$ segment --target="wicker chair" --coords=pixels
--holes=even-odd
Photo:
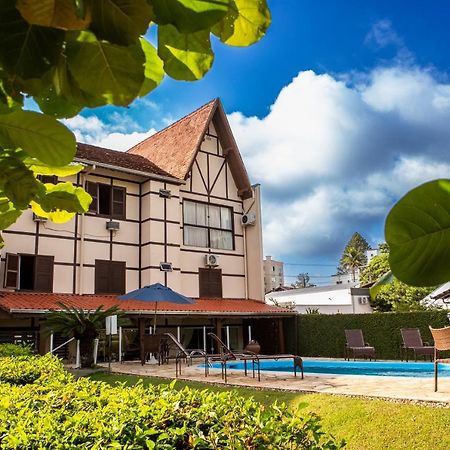
[[[401,331],[402,340],[403,342],[401,346],[401,355],[402,361],[405,356],[406,362],[408,362],[408,351],[411,349],[414,355],[415,361],[417,361],[417,356],[422,356],[427,357],[428,355],[432,361],[434,353],[434,346],[432,346],[427,342],[423,342],[419,328],[403,328],[399,331]]]
[[[358,356],[362,356],[366,357],[368,356],[370,360],[375,359],[375,348],[371,346],[367,343],[364,340],[363,334],[361,329],[353,329],[349,330],[345,330],[346,344],[344,350],[344,356],[346,360],[350,360],[350,355],[352,354],[354,360]]]
[[[435,346],[434,355],[434,391],[436,392],[438,388],[438,363],[450,363],[450,359],[444,359],[438,357],[440,351],[450,350],[450,326],[448,327],[437,329],[433,329],[430,325],[430,330],[432,334],[434,341]]]

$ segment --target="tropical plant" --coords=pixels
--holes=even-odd
[[[376,282],[381,276],[390,271],[389,258],[389,253],[381,253],[374,257],[373,257],[365,269],[361,272],[360,277],[360,284],[362,285]]]
[[[361,261],[361,265],[365,265],[367,262],[366,250],[370,249],[370,246],[365,238],[358,232],[354,232],[350,239],[347,243],[342,254],[338,268],[338,274],[344,274],[348,269],[345,264],[344,260],[345,256],[350,248],[356,249],[359,255]]]
[[[99,335],[99,330],[105,327],[106,317],[114,315],[121,315],[118,306],[114,306],[104,310],[102,304],[96,310],[86,311],[81,308],[67,306],[63,302],[58,303],[62,310],[52,310],[47,318],[46,327],[49,331],[60,333],[64,336],[73,337],[80,342],[80,359],[81,367],[90,367],[94,364],[93,351],[94,341]]]
[[[58,222],[70,220],[76,213],[86,212],[92,199],[84,190],[69,183],[52,184],[39,182],[38,175],[54,175],[64,177],[78,173],[83,167],[79,165],[71,165],[76,149],[75,136],[57,119],[71,117],[86,107],[91,108],[109,104],[127,107],[134,99],[146,95],[158,86],[165,74],[177,80],[196,80],[202,78],[213,64],[214,54],[211,45],[211,33],[228,46],[248,46],[258,41],[265,33],[270,23],[270,13],[265,0],[0,0],[0,140],[0,232],[14,223],[30,204],[35,213]],[[24,97],[32,97],[42,112],[24,110]],[[155,29],[157,36],[156,48],[144,38],[149,28]],[[0,246],[4,243],[0,234]]]
[[[450,280],[450,183],[450,179],[439,179],[421,185],[411,190],[394,205],[387,217],[385,225],[385,234],[386,240],[390,247],[390,256],[389,260],[391,268],[396,277],[406,283],[416,286],[431,286],[441,284]]]
[[[367,260],[365,254],[361,252],[361,250],[355,247],[348,247],[344,253],[341,259],[341,266],[346,270],[352,273],[353,282],[356,280],[356,272],[364,265]]]

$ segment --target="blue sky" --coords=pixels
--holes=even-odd
[[[107,146],[113,143],[123,148],[188,113],[215,97],[222,98],[252,180],[262,184],[264,224],[265,252],[292,265],[286,267],[288,276],[307,270],[319,284],[333,272],[345,243],[354,231],[360,231],[373,245],[382,240],[384,218],[391,205],[410,188],[429,179],[450,176],[448,156],[450,148],[450,55],[448,51],[450,14],[450,2],[441,0],[426,3],[420,0],[394,1],[269,0],[272,16],[272,25],[264,39],[253,47],[241,49],[214,43],[216,58],[213,68],[201,81],[193,83],[174,81],[166,78],[155,92],[125,109],[110,107],[84,112],[69,123],[82,140]]]

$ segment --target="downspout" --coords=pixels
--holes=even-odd
[[[84,213],[80,215],[80,220],[79,233],[80,237],[79,256],[79,266],[78,279],[77,294],[82,296],[83,292],[83,283],[84,261],[84,253],[85,231],[85,223],[84,225],[85,217]],[[96,165],[92,165],[91,167],[87,168],[85,172],[81,174],[81,186],[84,187],[86,179],[86,175],[90,174],[94,170],[96,169]]]

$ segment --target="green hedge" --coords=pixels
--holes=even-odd
[[[28,360],[29,368],[25,367],[26,361],[22,357],[18,363],[9,358],[3,359],[0,374],[0,411],[0,446],[1,450],[12,449],[100,449],[106,448],[151,449],[334,449],[342,447],[333,438],[322,431],[317,416],[293,412],[283,405],[264,406],[250,399],[239,396],[236,391],[215,392],[186,388],[177,391],[171,386],[153,386],[145,387],[141,384],[130,387],[123,385],[112,386],[84,378],[76,380],[71,375],[61,376],[64,371],[60,362],[56,358],[45,356],[39,363],[35,356]],[[13,371],[28,373],[41,372],[37,377],[22,376],[10,377]],[[37,364],[41,370],[34,371]],[[12,382],[4,381],[12,378]]]
[[[13,356],[28,356],[33,354],[33,351],[31,346],[26,344],[20,345],[8,343],[3,343],[5,344],[0,344],[0,357]]]
[[[416,327],[420,329],[423,340],[432,343],[432,337],[428,327],[430,325],[436,328],[448,326],[447,312],[442,310],[434,310],[432,311],[393,313],[356,314],[315,315],[298,315],[298,342],[299,354],[303,356],[312,356],[342,358],[345,344],[344,329],[362,329],[365,340],[375,347],[377,359],[401,359],[399,350],[401,342],[400,328]]]

